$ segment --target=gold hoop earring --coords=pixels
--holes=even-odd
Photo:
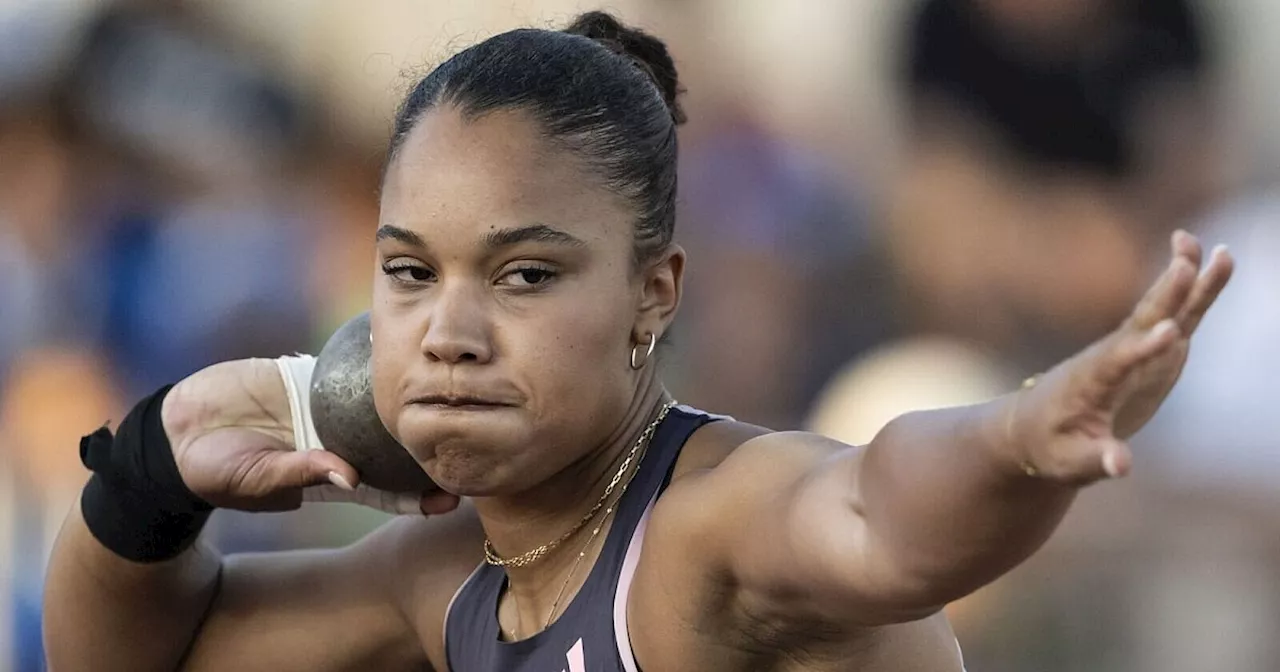
[[[647,345],[647,349],[643,359],[637,365],[637,350],[642,347],[645,347],[644,344],[635,344],[632,349],[629,362],[631,369],[637,371],[643,368],[654,351],[657,338],[655,334],[650,334],[650,339]]]

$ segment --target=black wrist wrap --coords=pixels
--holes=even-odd
[[[138,403],[122,421],[114,437],[106,426],[82,438],[80,446],[81,462],[94,473],[82,493],[81,512],[90,532],[106,547],[121,557],[137,562],[157,562],[175,557],[194,543],[214,508],[188,489],[181,476],[161,420],[161,407],[172,385],[168,385]]]

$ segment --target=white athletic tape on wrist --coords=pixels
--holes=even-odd
[[[314,426],[310,406],[310,393],[311,379],[316,363],[315,357],[308,355],[282,356],[275,361],[284,383],[289,400],[294,434],[294,445],[296,450],[324,450]]]

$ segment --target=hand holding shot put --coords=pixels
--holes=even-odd
[[[441,492],[381,424],[374,408],[369,377],[369,331],[367,315],[358,316],[337,331],[317,358],[303,356],[235,361],[212,366],[179,383],[165,399],[162,416],[182,478],[195,495],[218,507],[251,510],[288,510],[305,501],[355,502],[393,513],[443,513],[456,507],[457,497]]]
[[[93,476],[63,527],[51,561],[45,599],[45,630],[51,670],[373,670],[636,672],[772,671],[961,672],[962,655],[942,609],[1022,563],[1051,535],[1081,487],[1140,466],[1125,442],[1151,418],[1179,376],[1193,332],[1231,276],[1232,258],[1222,249],[1205,256],[1192,235],[1174,234],[1172,261],[1123,325],[1013,394],[972,406],[907,414],[888,424],[868,446],[851,446],[804,432],[776,432],[675,403],[658,377],[659,345],[681,304],[686,256],[675,242],[676,128],[684,119],[674,64],[660,40],[591,12],[564,31],[516,30],[461,51],[418,83],[398,113],[382,187],[372,310],[341,328],[319,355],[220,363],[141,401],[117,428],[88,435],[80,448]],[[211,509],[287,510],[311,500],[353,501],[403,513],[349,548],[223,556],[198,538]]]

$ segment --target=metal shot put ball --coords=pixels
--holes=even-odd
[[[387,431],[375,409],[370,373],[370,320],[367,312],[353,318],[336,331],[318,355],[311,383],[310,406],[317,435],[326,449],[343,458],[359,472],[362,482],[371,487],[394,492],[421,492],[438,488],[415,460]]]

